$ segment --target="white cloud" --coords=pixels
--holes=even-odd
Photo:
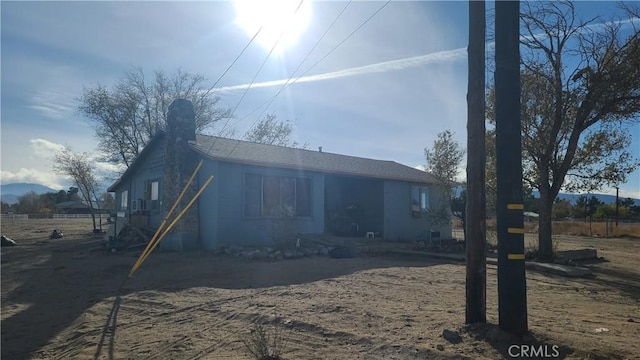
[[[63,145],[39,138],[30,140],[31,147],[34,155],[42,158],[49,159],[56,153],[65,149]]]
[[[49,171],[45,171],[34,169],[20,168],[17,172],[5,171],[4,170],[0,171],[0,180],[2,184],[19,183],[25,182],[28,183],[35,183],[47,186],[54,189],[66,189],[69,182],[66,178],[55,173],[53,170]]]
[[[31,104],[28,106],[32,109],[39,111],[43,116],[55,119],[64,119],[73,115],[74,109],[74,101],[72,95],[64,92],[56,91],[49,91],[39,90],[30,100]]]
[[[289,86],[295,83],[301,83],[335,79],[360,75],[385,72],[402,70],[427,65],[439,63],[448,63],[466,59],[467,55],[467,48],[458,48],[456,49],[443,51],[406,58],[383,62],[326,73],[304,76],[299,76],[294,79],[283,79],[249,84],[249,83],[231,86],[221,87],[213,90],[220,92],[227,92],[240,90],[244,90],[248,88],[261,88],[285,85]],[[593,24],[589,25],[584,29],[591,29],[597,32],[605,30],[607,26],[612,25],[626,26],[633,25],[640,21],[637,17],[633,19]],[[491,52],[494,50],[495,42],[488,42],[486,45],[486,51]],[[540,40],[545,38],[546,34],[540,34],[535,36]],[[522,38],[530,38],[530,36],[522,36]]]
[[[299,77],[294,80],[284,79],[270,81],[251,84],[245,84],[216,88],[215,91],[224,92],[243,90],[247,88],[260,88],[278,86],[283,85],[290,81],[289,86],[293,83],[301,83],[342,78],[359,75],[401,70],[419,66],[437,63],[446,63],[456,60],[461,60],[466,58],[467,48],[453,49],[455,50],[442,51],[434,53],[412,57],[383,62],[326,73]]]

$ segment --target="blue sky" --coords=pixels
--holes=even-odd
[[[65,144],[77,151],[94,151],[97,142],[89,125],[76,111],[83,85],[111,84],[133,67],[142,67],[149,76],[159,68],[171,74],[179,69],[203,74],[213,83],[248,42],[250,30],[242,29],[234,2],[18,2],[2,1],[1,6],[1,147],[1,183],[36,182],[56,188],[68,186],[66,180],[52,172],[51,154]],[[322,145],[323,151],[395,161],[411,166],[424,165],[423,149],[432,144],[438,132],[448,129],[454,131],[457,140],[466,145],[467,29],[467,2],[400,2],[392,1],[348,40],[307,73],[307,77],[283,91],[265,111],[295,122],[294,136],[299,143],[308,142],[313,150]],[[277,80],[288,79],[346,3],[335,1],[307,1],[303,12],[309,17],[305,28],[296,30],[297,40],[271,56],[236,111],[236,127],[240,135],[253,124],[263,109],[254,110],[274,96],[283,86]],[[307,70],[385,3],[377,1],[353,1],[295,76]],[[241,85],[249,83],[269,51],[266,45],[255,42],[218,85],[222,107],[234,108],[243,92]],[[606,22],[618,11],[612,2],[578,2],[577,9],[586,17],[600,14]],[[622,195],[640,197],[640,174],[637,170],[620,190]],[[640,125],[630,129],[634,137],[633,150],[640,154]]]

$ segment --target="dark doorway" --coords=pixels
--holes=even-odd
[[[325,181],[325,232],[339,236],[363,237],[368,233],[374,233],[376,238],[383,236],[384,199],[383,193],[384,185],[383,180],[343,176],[326,176]]]

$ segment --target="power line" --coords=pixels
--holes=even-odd
[[[247,93],[254,83],[257,77],[273,52],[282,38],[286,32],[286,27],[280,34],[271,48],[269,52],[255,74],[252,79],[248,87],[244,91],[241,96],[239,100],[231,112],[231,117],[233,115],[243,100]],[[305,0],[301,0],[294,12],[294,17],[301,7]],[[229,123],[228,119],[227,121],[221,130],[221,132],[225,130]],[[209,148],[209,152],[215,144],[215,138]]]
[[[234,126],[241,121],[245,119],[262,107],[266,105],[265,109],[258,115],[258,119],[263,115],[266,110],[273,102],[280,93],[286,89],[296,73],[299,71],[302,66],[313,52],[343,14],[352,2],[354,0],[350,0],[340,12],[325,31],[321,36],[316,42],[312,48],[303,59],[292,73],[292,74],[286,82],[274,96],[269,100],[256,108],[234,123]]]
[[[267,102],[252,111],[247,115],[235,123],[234,125],[240,121],[244,119],[261,107],[267,104],[267,106],[260,115],[261,116],[269,105],[273,102],[278,95],[287,88],[295,83],[330,55],[349,39],[358,31],[363,27],[381,11],[392,1],[388,0],[379,8],[373,13],[362,23],[340,42],[331,49],[321,58],[317,61],[303,73],[290,83],[291,77],[279,92]],[[252,126],[248,129],[251,129],[259,121],[259,116],[252,124]]]
[[[392,1],[388,0],[379,8],[374,12],[362,23],[348,35],[340,42],[331,49],[329,50],[330,51],[317,61],[302,74],[296,78],[293,82],[289,83],[288,79],[287,84],[272,98],[271,102],[285,89],[289,86],[293,84],[308,73],[312,69],[325,59],[349,39],[358,31],[363,27],[381,11]],[[237,148],[239,142],[238,140],[233,149],[228,153],[227,157],[231,156],[231,155]],[[251,125],[248,131],[250,131],[256,124],[259,120],[259,116]],[[253,83],[249,85],[250,88]],[[253,112],[258,109],[251,111]],[[234,125],[238,123],[237,121]]]
[[[228,72],[244,53],[247,49],[257,37],[262,30],[264,26],[264,24],[260,26],[260,27],[257,31],[241,51],[235,58],[232,62],[220,76],[209,89],[208,91],[212,91],[215,87]]]

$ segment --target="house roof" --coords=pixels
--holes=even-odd
[[[67,201],[56,203],[56,208],[61,209],[88,209],[89,207],[88,203],[86,201],[74,200],[70,200],[72,201]],[[98,203],[94,202],[93,207],[93,208],[97,210],[103,208],[104,206],[104,201],[100,201],[100,203]]]
[[[164,139],[165,135],[164,131],[158,131],[151,139],[148,144],[144,147],[138,155],[133,161],[130,165],[120,177],[119,179],[115,181],[112,185],[108,187],[107,192],[114,192],[121,183],[135,172],[135,171],[144,161],[150,154],[152,149]]]
[[[420,183],[436,183],[434,177],[423,171],[392,161],[380,160],[316,151],[279,146],[262,144],[239,140],[203,135],[196,135],[196,143],[190,142],[192,149],[207,157],[216,160],[264,166],[270,166],[348,175],[397,180]]]
[[[436,183],[434,177],[428,173],[393,161],[380,160],[280,146],[261,144],[247,141],[204,135],[196,135],[196,142],[190,142],[190,147],[196,152],[210,159],[222,161],[254,165],[287,168],[302,170],[385,179],[396,180],[419,183]],[[119,179],[107,189],[112,193],[123,181],[132,174],[164,136],[164,132],[159,132],[149,143]]]

